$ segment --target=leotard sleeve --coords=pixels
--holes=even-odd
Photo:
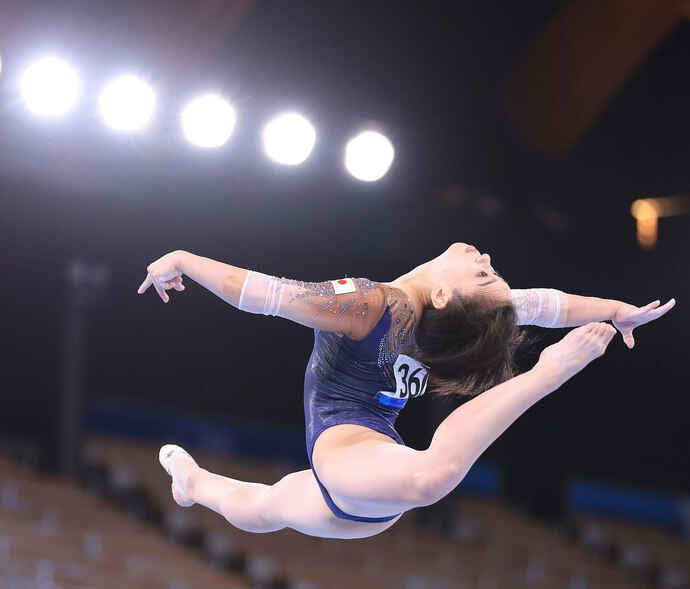
[[[385,310],[386,300],[384,286],[365,278],[350,278],[321,282],[306,282],[272,276],[249,270],[240,295],[238,309],[248,312],[282,317],[315,329],[342,333],[354,340],[363,339],[378,322]]]
[[[567,295],[563,292],[555,289],[539,288],[531,289],[511,289],[511,299],[517,313],[518,325],[534,325],[544,327],[558,327],[565,326],[567,314]]]

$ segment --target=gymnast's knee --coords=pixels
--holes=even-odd
[[[275,493],[273,486],[267,485],[260,487],[252,488],[249,493],[244,495],[230,494],[222,500],[219,506],[222,514],[229,523],[238,528],[248,532],[257,533],[264,533],[277,531],[285,527],[275,516],[275,507],[273,503]]]
[[[455,467],[441,464],[433,464],[426,470],[415,474],[415,487],[417,490],[417,497],[416,502],[419,507],[431,505],[441,500],[457,486],[461,480],[463,475]]]

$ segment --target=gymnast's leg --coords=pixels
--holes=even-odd
[[[173,477],[173,497],[180,506],[188,506],[198,503],[220,514],[231,524],[245,531],[259,533],[276,531],[288,527],[309,535],[331,538],[362,538],[378,533],[389,526],[365,524],[335,518],[325,502],[311,469],[288,474],[273,485],[246,482],[215,474],[199,467],[192,457],[179,447],[166,444],[161,450],[159,457],[162,465]]]
[[[215,474],[199,467],[194,459],[185,451],[177,446],[167,445],[162,447],[159,456],[162,465],[172,477],[172,485],[173,497],[178,504],[185,507],[198,503],[225,517],[235,527],[251,532],[269,532],[284,528],[270,517],[267,508],[271,493],[271,486],[266,484],[246,482]]]
[[[486,391],[456,409],[439,425],[427,450],[419,451],[396,444],[362,427],[343,425],[329,429],[317,440],[312,458],[316,472],[337,505],[348,513],[364,516],[383,516],[434,503],[454,489],[462,480],[478,457],[529,407],[559,387],[597,357],[602,355],[617,330],[605,323],[591,323],[571,331],[560,341],[544,350],[535,366],[530,370]],[[320,442],[332,429],[332,434],[319,449]]]

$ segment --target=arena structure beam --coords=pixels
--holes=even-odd
[[[601,111],[656,46],[671,33],[677,24],[690,13],[690,2],[673,0],[574,0],[567,3],[548,21],[544,30],[532,43],[501,86],[503,108],[515,132],[523,143],[540,152],[556,155],[566,153],[591,126]]]
[[[65,272],[66,290],[62,335],[60,377],[60,406],[58,419],[57,438],[54,445],[59,451],[58,463],[59,471],[66,476],[75,477],[79,474],[81,461],[83,430],[83,420],[86,397],[88,360],[88,319],[89,311],[101,304],[105,297],[110,281],[110,269],[102,264],[89,263],[79,259],[72,259],[68,264]]]
[[[118,0],[112,3],[95,3],[90,0],[77,0],[52,6],[38,0],[25,0],[19,3],[0,0],[3,17],[0,21],[0,53],[16,54],[18,58],[41,48],[67,49],[68,55],[86,55],[109,63],[109,56],[129,57],[132,64],[153,72],[158,77],[178,79],[187,76],[209,64],[222,45],[243,22],[256,4],[256,0],[199,0],[192,2],[181,0],[151,0],[144,2],[133,0]]]
[[[186,70],[190,73],[206,64],[214,55],[231,34],[238,28],[250,11],[256,0],[204,0],[193,2],[186,0],[160,0],[144,3],[127,0],[127,17],[122,27],[133,27],[130,33],[131,38],[150,39],[148,48],[153,54],[153,61],[157,63],[169,63],[175,70],[175,64],[179,64],[182,70]],[[144,18],[138,16],[143,14]]]

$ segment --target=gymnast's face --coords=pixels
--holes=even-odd
[[[464,296],[473,296],[479,294],[487,295],[500,300],[510,300],[510,287],[494,269],[491,264],[491,258],[487,253],[482,254],[473,246],[466,243],[458,242],[453,244],[439,257],[441,285],[445,284],[447,290],[452,291],[441,296],[445,298],[455,290]]]

